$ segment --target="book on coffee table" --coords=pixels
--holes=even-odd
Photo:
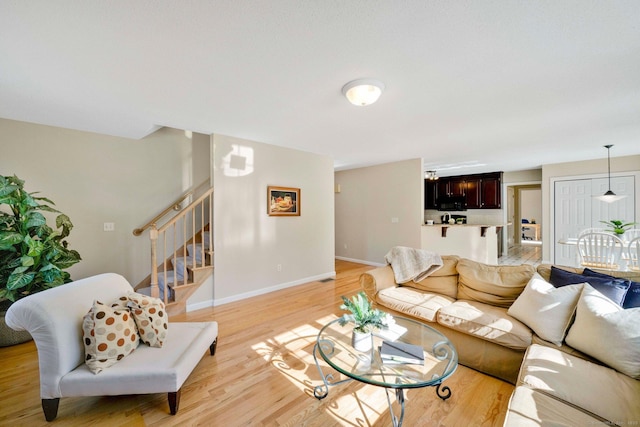
[[[380,355],[383,362],[414,364],[424,364],[424,352],[421,346],[399,342],[383,341],[380,350]]]

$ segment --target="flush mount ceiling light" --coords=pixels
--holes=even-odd
[[[597,199],[609,203],[617,201],[627,196],[625,195],[616,195],[611,189],[611,184],[610,161],[610,148],[614,145],[611,144],[603,146],[607,149],[608,169],[608,191],[606,191],[604,195],[595,197]]]
[[[425,171],[425,179],[433,181],[436,180],[440,179],[439,178],[436,173],[436,171]]]
[[[374,103],[377,101],[385,87],[383,83],[377,80],[371,79],[357,79],[359,80],[354,80],[346,84],[342,89],[343,95],[353,104],[359,106],[366,106]]]

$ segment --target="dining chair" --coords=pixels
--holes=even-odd
[[[629,242],[634,239],[638,237],[640,237],[640,228],[633,228],[635,229],[630,229],[620,236],[621,237],[623,241]]]
[[[577,243],[578,254],[580,258],[580,262],[582,266],[604,269],[617,270],[621,269],[619,264],[621,257],[624,244],[622,240],[613,234],[605,232],[591,232],[579,236]]]
[[[630,270],[640,271],[640,235],[631,240],[628,245],[627,249],[627,253],[629,258],[628,262],[628,266]]]
[[[605,229],[603,228],[587,228],[582,230],[578,233],[578,237],[582,235],[597,232],[605,232]]]

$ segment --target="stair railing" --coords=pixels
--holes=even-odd
[[[206,266],[213,265],[213,236],[212,232],[213,216],[213,188],[209,188],[200,196],[159,228],[155,221],[151,221],[146,225],[136,230],[143,230],[149,227],[149,234],[151,245],[151,263],[150,292],[152,297],[161,297],[167,305],[172,299],[171,292],[180,287],[194,283],[193,277],[189,277],[189,273]],[[156,221],[168,213],[175,204],[174,203],[162,214],[155,218]],[[186,194],[175,203],[180,203],[191,194]],[[182,259],[181,263],[177,262]]]
[[[191,196],[195,193],[197,189],[201,188],[210,183],[208,177],[206,180],[194,187],[190,190],[186,192],[172,203],[159,214],[147,223],[141,227],[133,230],[133,234],[137,236],[141,235],[144,231],[154,225],[171,211],[180,211],[182,202]]]

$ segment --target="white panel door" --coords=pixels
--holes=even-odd
[[[577,265],[576,250],[575,246],[558,243],[559,239],[577,237],[580,230],[590,227],[592,222],[591,215],[592,194],[591,185],[591,179],[581,179],[579,180],[556,181],[554,191],[555,206],[554,235],[554,263],[560,265],[573,266]]]
[[[592,200],[592,227],[605,227],[607,226],[599,221],[620,220],[624,222],[634,222],[635,214],[635,188],[633,176],[625,176],[621,177],[611,177],[611,189],[617,195],[626,195],[627,197],[612,203],[606,203],[594,197]],[[592,196],[596,196],[603,195],[609,188],[608,178],[592,179]]]

